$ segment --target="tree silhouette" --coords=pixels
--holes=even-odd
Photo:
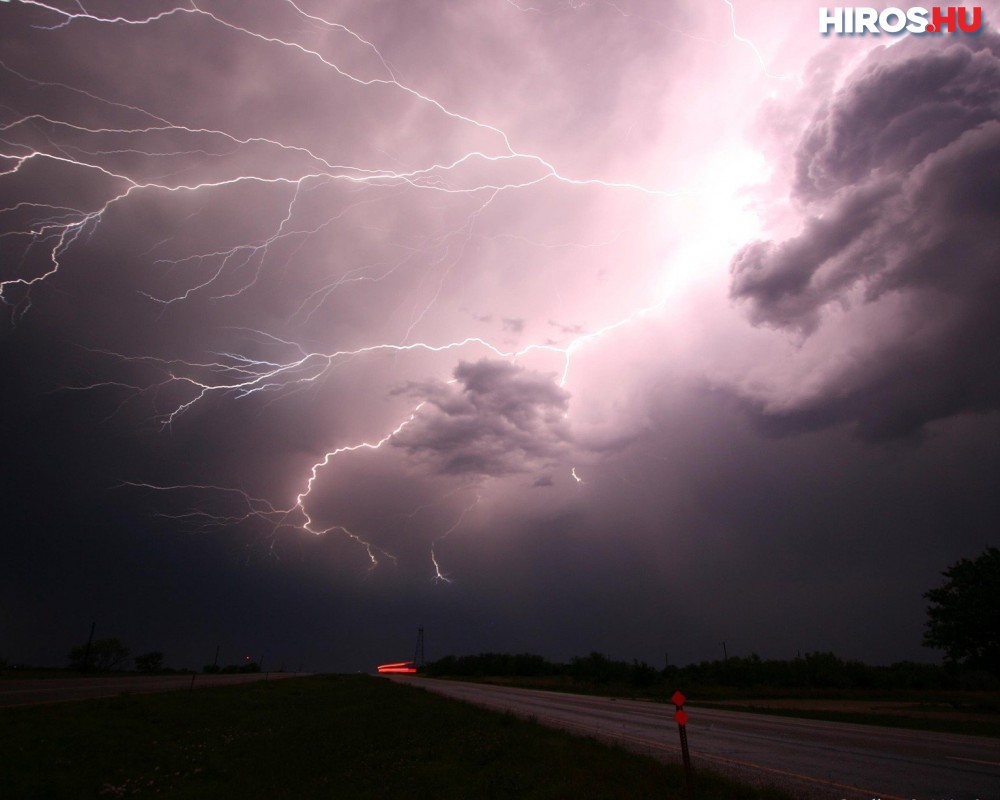
[[[68,659],[71,667],[83,671],[94,669],[101,671],[106,671],[119,668],[129,655],[129,649],[117,638],[95,640],[88,650],[88,646],[84,644],[73,647],[68,654]]]
[[[989,547],[975,559],[961,559],[941,574],[948,579],[942,586],[927,591],[923,596],[932,603],[927,609],[928,617],[924,639],[924,646],[944,650],[948,661],[1000,673],[1000,549]]]
[[[139,672],[150,673],[161,670],[164,658],[164,654],[159,651],[153,651],[148,653],[136,656],[134,660],[136,668]]]

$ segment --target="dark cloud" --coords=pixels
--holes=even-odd
[[[887,197],[893,191],[884,185],[857,189],[837,203],[824,216],[807,219],[802,235],[778,244],[768,241],[757,241],[743,248],[732,260],[732,293],[735,298],[751,300],[750,314],[753,322],[813,332],[818,325],[822,307],[836,299],[860,279],[878,270],[883,265],[884,253],[870,245],[873,229],[882,221]]]
[[[924,41],[899,61],[891,60],[891,54],[877,53],[851,77],[849,85],[836,94],[807,129],[796,151],[796,191],[801,197],[822,201],[841,188],[866,181],[876,173],[890,175],[905,172],[971,129],[997,117],[1000,112],[1000,41],[994,33],[975,39],[965,39],[952,46],[933,50]]]
[[[1000,416],[957,413],[995,407],[997,155],[995,41],[991,34],[881,41],[820,38],[800,5],[746,1],[737,15],[767,62],[780,50],[793,73],[820,48],[806,99],[761,71],[752,48],[737,40],[724,2],[536,3],[483,2],[199,3],[143,25],[68,19],[57,10],[137,18],[152,13],[145,3],[58,1],[45,6],[0,1],[0,282],[0,405],[6,474],[0,484],[0,657],[58,665],[97,621],[97,636],[120,636],[137,652],[163,649],[178,668],[265,654],[265,664],[315,670],[362,670],[411,653],[417,625],[426,624],[428,657],[485,650],[535,651],[560,659],[599,649],[619,658],[680,662],[753,651],[780,658],[813,648],[876,661],[934,657],[919,647],[925,592],[950,562],[976,554],[997,531]],[[725,256],[739,248],[738,187],[749,179],[742,129],[766,102],[784,114],[768,154],[805,220],[801,234],[750,245],[738,256],[732,289],[758,324],[793,332],[799,349],[772,357],[786,337],[750,327],[726,299]],[[749,417],[730,394],[703,391],[704,377],[760,376],[774,385],[763,416],[755,394]],[[921,443],[873,447],[848,435],[851,420],[869,437],[898,435],[944,415]],[[802,355],[819,366],[800,382],[780,370]],[[878,51],[845,82],[840,69],[866,48]],[[786,436],[761,436],[752,419]]]
[[[755,241],[739,251],[732,261],[731,295],[747,304],[752,322],[811,335],[824,325],[868,325],[868,338],[851,356],[828,369],[822,390],[771,418],[772,427],[794,429],[851,420],[865,437],[880,438],[911,434],[933,419],[1000,408],[1000,317],[995,313],[1000,296],[1000,227],[995,223],[1000,213],[1000,58],[980,41],[977,52],[959,43],[939,50],[920,47],[888,63],[876,57],[859,69],[810,125],[798,149],[796,193],[806,202],[808,216],[799,235],[781,242]],[[867,309],[880,309],[893,325],[874,325]]]
[[[454,372],[454,381],[446,383],[438,381],[410,385],[407,391],[426,400],[414,421],[392,440],[394,446],[404,448],[417,460],[430,462],[442,473],[499,476],[529,471],[551,462],[567,452],[571,436],[565,418],[570,394],[556,384],[553,376],[532,372],[509,362],[484,359],[476,363],[461,362]]]

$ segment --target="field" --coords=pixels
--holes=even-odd
[[[13,709],[0,712],[0,797],[25,799],[148,797],[187,798],[389,798],[678,798],[686,797],[680,768],[504,715],[488,712],[382,679],[359,675],[310,677],[285,681]],[[742,786],[705,773],[698,774],[696,798],[782,799],[786,795]]]

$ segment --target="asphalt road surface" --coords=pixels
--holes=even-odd
[[[1000,800],[1000,739],[798,719],[688,707],[687,735],[696,776],[698,767],[708,767],[754,784],[780,786],[798,797],[897,800]],[[545,724],[619,743],[670,761],[680,759],[679,733],[671,705],[401,676],[393,679],[479,705],[511,712]]]
[[[219,675],[196,675],[142,676],[126,675],[111,677],[36,679],[15,679],[0,681],[0,708],[81,700],[129,694],[154,693],[174,690],[198,688],[297,677],[297,673],[279,673],[275,672]]]

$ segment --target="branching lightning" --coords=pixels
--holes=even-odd
[[[446,574],[442,572],[441,567],[436,554],[436,546],[447,538],[462,525],[468,513],[480,503],[482,499],[481,493],[477,492],[475,500],[465,507],[462,510],[455,522],[443,533],[432,541],[430,549],[430,558],[435,572],[434,581],[450,583],[451,579]]]
[[[655,201],[677,197],[682,191],[592,176],[574,176],[543,155],[518,149],[511,133],[461,111],[400,79],[387,58],[371,40],[341,23],[308,12],[291,0],[280,4],[298,21],[348,38],[376,61],[380,75],[368,78],[301,41],[234,22],[194,1],[144,16],[103,16],[78,3],[69,9],[38,0],[19,0],[19,4],[49,19],[44,28],[52,32],[75,26],[159,26],[185,18],[241,38],[255,46],[279,49],[365,91],[389,91],[440,117],[443,122],[493,139],[493,149],[475,148],[406,168],[341,163],[303,144],[194,124],[68,83],[40,80],[0,61],[0,71],[28,92],[51,91],[123,119],[119,126],[87,124],[66,114],[26,112],[0,106],[0,180],[31,180],[30,171],[57,168],[104,189],[101,198],[19,200],[0,210],[0,238],[20,254],[0,275],[0,298],[16,322],[31,310],[33,292],[68,268],[69,256],[113,211],[140,197],[211,196],[230,189],[265,189],[281,197],[280,208],[258,237],[176,257],[155,257],[156,266],[197,277],[173,292],[142,291],[158,311],[199,298],[221,303],[242,296],[255,287],[278,246],[298,247],[349,217],[357,207],[377,200],[364,194],[319,221],[303,219],[299,209],[305,194],[333,184],[354,192],[420,192],[470,203],[465,219],[387,263],[357,264],[303,297],[291,321],[308,323],[333,294],[355,283],[385,281],[406,268],[419,253],[433,252],[426,278],[432,289],[414,308],[399,338],[350,348],[317,349],[260,329],[243,329],[242,335],[282,350],[286,357],[263,359],[239,352],[217,352],[199,361],[96,349],[93,355],[157,374],[153,381],[101,380],[65,388],[124,392],[120,407],[134,399],[151,398],[157,423],[166,430],[210,398],[240,399],[263,394],[278,396],[318,383],[347,361],[377,355],[472,353],[517,362],[534,353],[550,354],[559,360],[558,385],[567,386],[574,357],[588,345],[663,309],[666,299],[656,300],[562,343],[538,341],[514,347],[474,335],[448,340],[410,340],[439,300],[447,280],[462,262],[480,219],[504,196],[548,185],[629,193]],[[205,525],[236,525],[256,520],[274,531],[289,527],[319,536],[340,533],[365,548],[371,567],[396,558],[344,525],[318,522],[308,507],[321,474],[334,460],[362,450],[380,450],[418,419],[427,401],[419,401],[382,437],[331,448],[303,472],[295,498],[282,505],[229,486],[127,482],[122,485],[152,492],[223,496],[235,502],[235,511],[216,514],[202,506],[170,517]],[[430,543],[435,582],[449,582],[434,548],[457,530],[483,497],[478,490],[475,501],[463,508],[452,525]],[[218,162],[210,178],[202,180],[174,173],[173,161],[192,157]],[[232,172],[226,157],[246,151],[265,153],[260,170]],[[764,67],[757,47],[737,33],[733,3],[723,0],[732,12],[732,38],[749,46]],[[149,250],[154,254],[170,237]],[[582,484],[574,466],[571,477]]]

